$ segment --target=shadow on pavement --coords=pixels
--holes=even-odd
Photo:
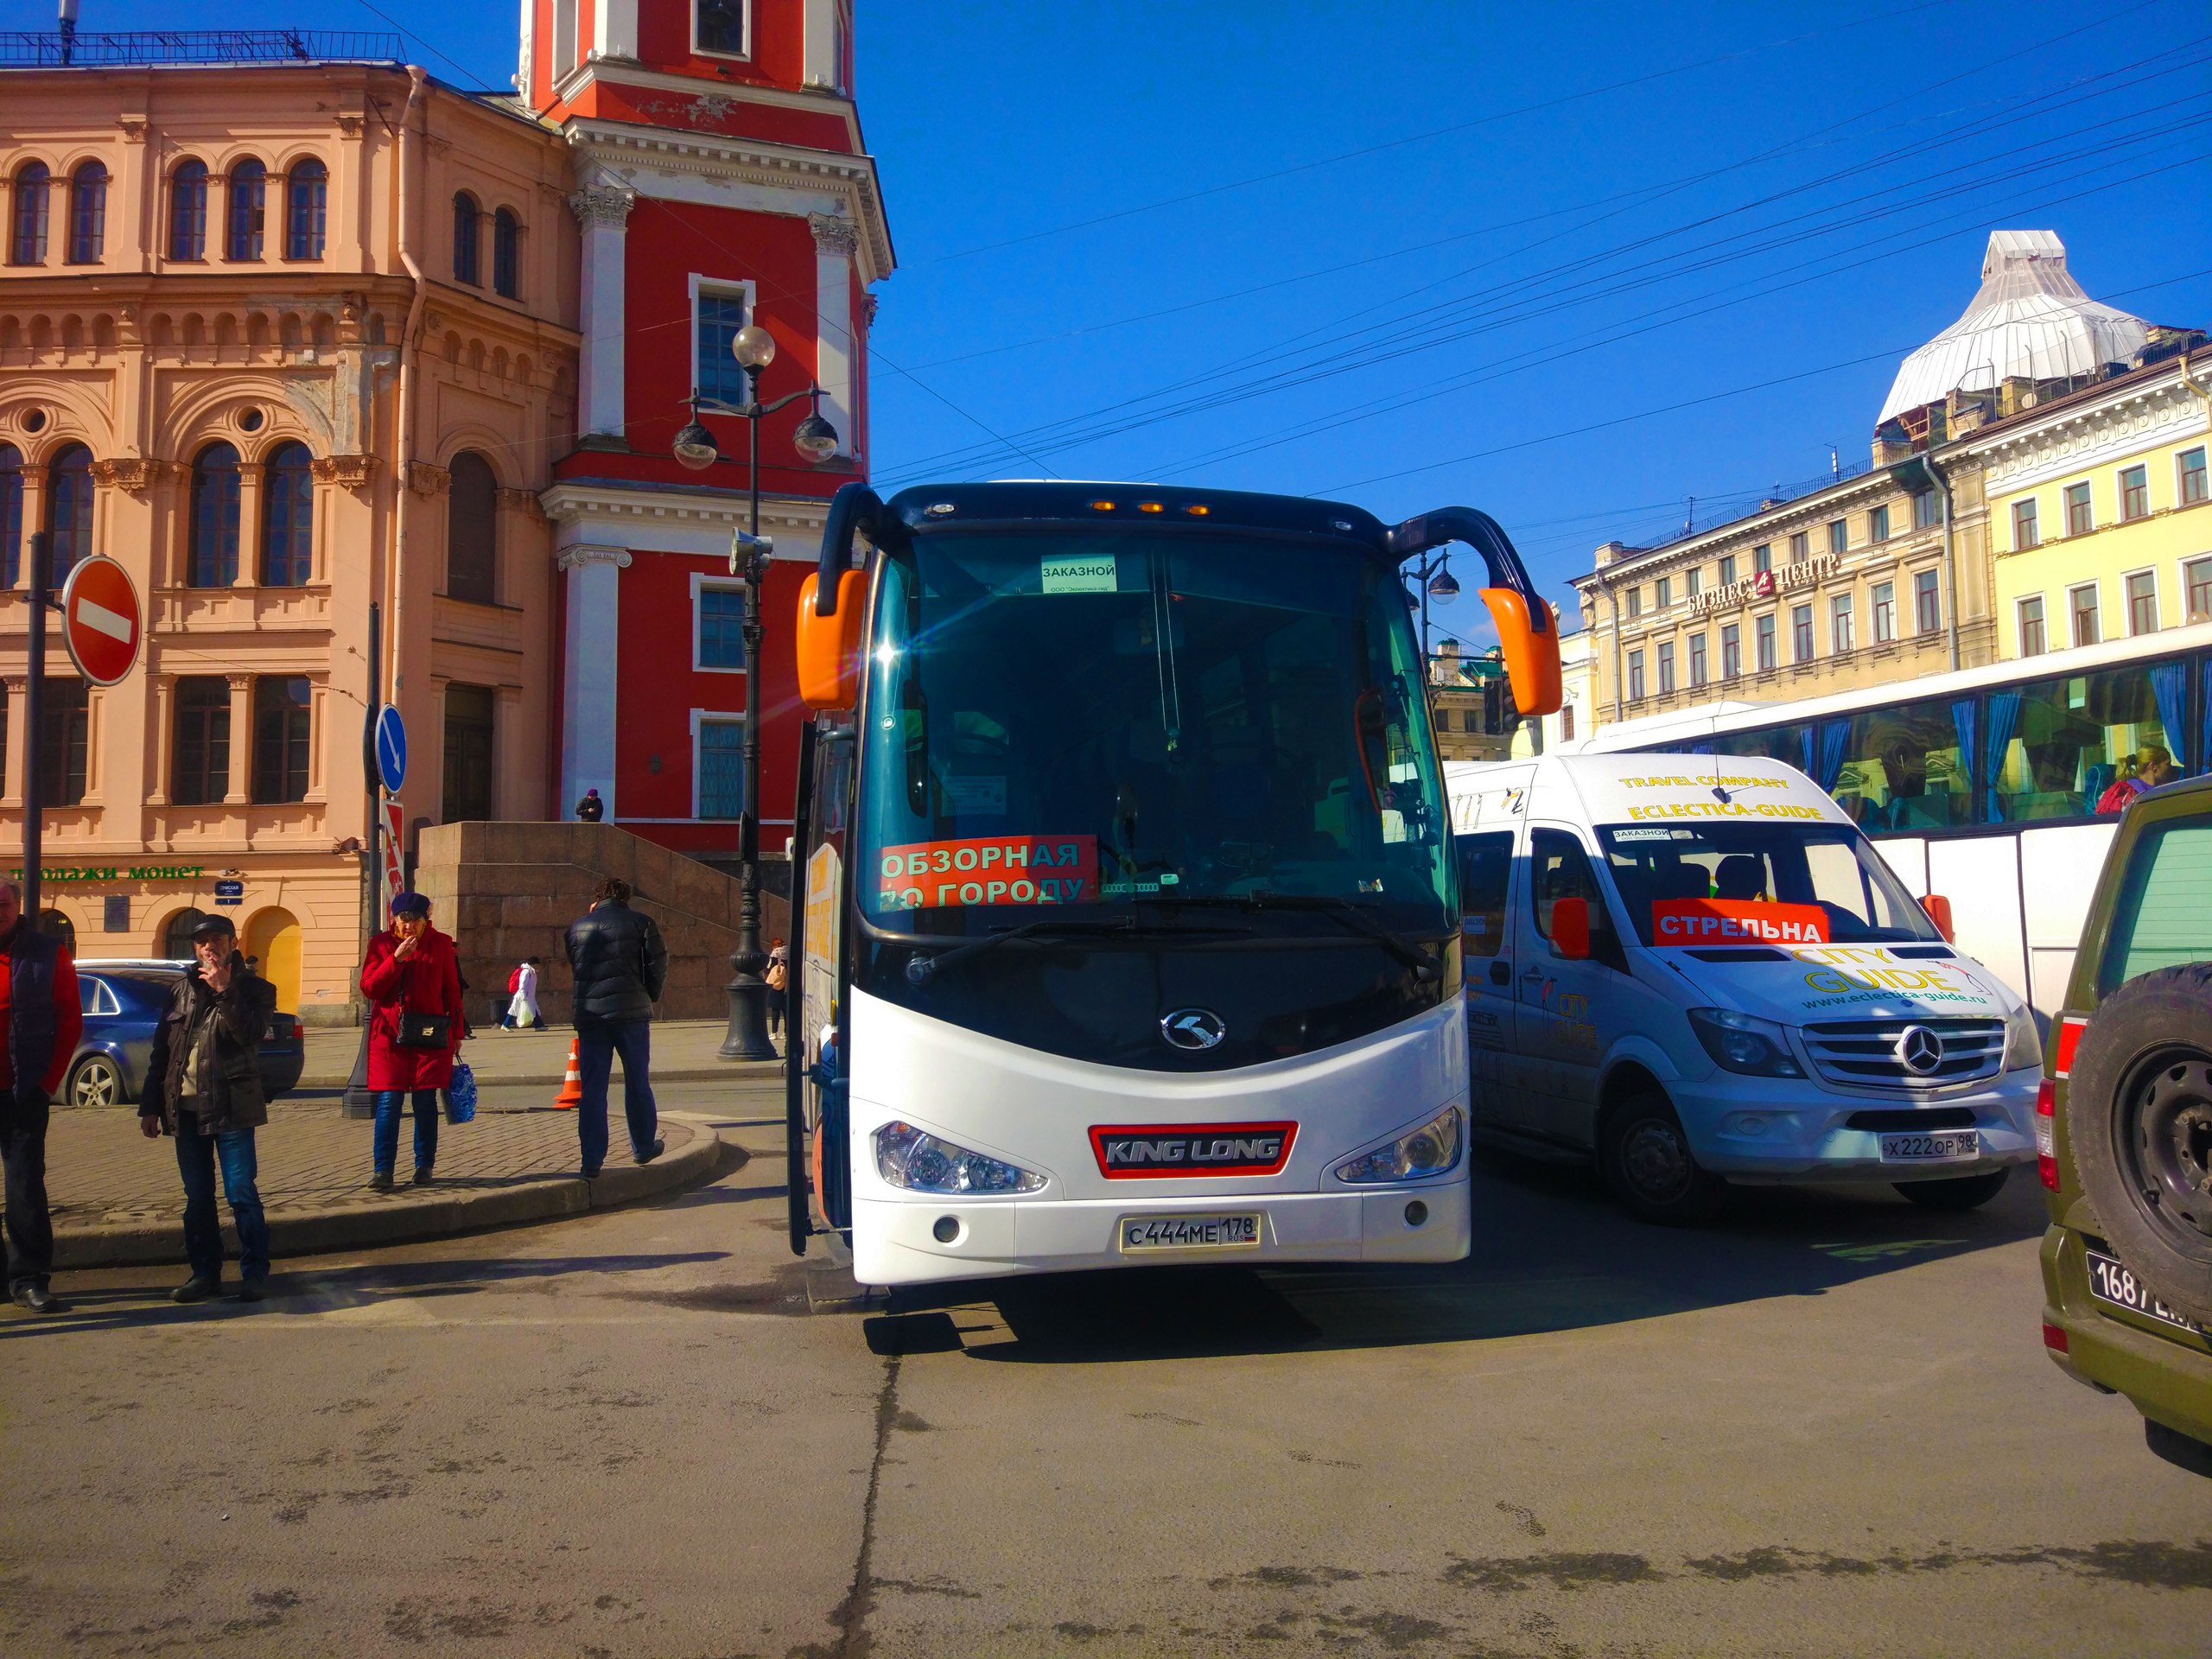
[[[279,1262],[266,1301],[251,1305],[224,1300],[188,1306],[171,1304],[168,1294],[185,1276],[179,1268],[158,1282],[66,1291],[73,1312],[58,1317],[22,1318],[0,1322],[0,1341],[214,1319],[320,1313],[380,1303],[471,1294],[502,1286],[532,1286],[552,1291],[571,1275],[590,1275],[594,1289],[608,1276],[725,1261],[724,1251],[696,1251],[669,1254],[404,1261],[289,1270]],[[226,1294],[236,1290],[235,1279],[227,1279]]]
[[[1914,1265],[2038,1236],[2046,1220],[2032,1174],[2017,1173],[1997,1199],[1981,1210],[1956,1215],[1920,1209],[1882,1189],[1743,1188],[1720,1223],[1694,1232],[1645,1226],[1622,1214],[1588,1173],[1483,1154],[1473,1165],[1474,1243],[1469,1260],[1450,1265],[1258,1268],[1229,1264],[1128,1269],[931,1287],[893,1294],[887,1315],[869,1321],[868,1343],[877,1352],[943,1352],[962,1322],[955,1310],[993,1305],[1011,1338],[969,1347],[971,1356],[1004,1362],[1090,1363],[1472,1340],[1589,1327],[1781,1296],[1809,1295]]]

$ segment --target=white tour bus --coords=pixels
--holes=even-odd
[[[1557,631],[1503,534],[1483,514],[1452,508],[1394,527],[1329,501],[1154,486],[1052,483],[932,485],[882,501],[857,484],[836,496],[797,621],[801,695],[816,715],[802,731],[788,1132],[792,1248],[826,1230],[849,1238],[855,1277],[874,1286],[1149,1262],[1452,1261],[1468,1252],[1467,1049],[1459,984],[1459,918],[1442,785],[1400,564],[1420,551],[1462,540],[1484,559],[1517,704],[1527,714],[1559,706]]]
[[[1871,838],[1916,897],[1935,891],[1951,899],[1960,946],[2031,1003],[2047,1022],[2062,1007],[2088,901],[2132,775],[2196,776],[2212,767],[2212,624],[2196,621],[2104,644],[2070,648],[1853,692],[1782,702],[1718,702],[1605,725],[1567,752],[1638,752],[1780,759],[1823,785]],[[2190,616],[2212,605],[2212,558],[2183,571]],[[1712,686],[1681,695],[1710,696]]]
[[[1556,754],[1529,761],[1447,766],[1463,917],[1475,1131],[1492,1141],[1592,1155],[1607,1183],[1631,1211],[1648,1220],[1688,1224],[1710,1218],[1731,1181],[1873,1181],[1935,1208],[1967,1208],[1995,1196],[2013,1165],[2031,1161],[2042,1047],[2033,1017],[2018,995],[1947,941],[1952,908],[1942,896],[1916,901],[1837,803],[1798,771],[1771,760]]]

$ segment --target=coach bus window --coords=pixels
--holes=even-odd
[[[1991,783],[1988,821],[2018,822],[2117,813],[2137,791],[2181,775],[2186,747],[2187,663],[2175,660],[2024,683],[1986,697]]]
[[[1934,829],[1972,822],[1970,750],[1975,705],[1970,697],[1956,701],[1929,700],[1872,711],[1854,718],[1831,794],[1868,831],[1904,831]]]

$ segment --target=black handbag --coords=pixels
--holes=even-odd
[[[424,1050],[441,1050],[450,1046],[451,1017],[446,1014],[414,1012],[402,1010],[399,1016],[399,1027],[394,1046],[402,1048]]]

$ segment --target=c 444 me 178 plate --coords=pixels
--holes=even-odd
[[[1169,1216],[1134,1216],[1122,1217],[1118,1224],[1119,1249],[1126,1254],[1166,1251],[1241,1249],[1257,1248],[1261,1235],[1261,1217],[1256,1211]]]

